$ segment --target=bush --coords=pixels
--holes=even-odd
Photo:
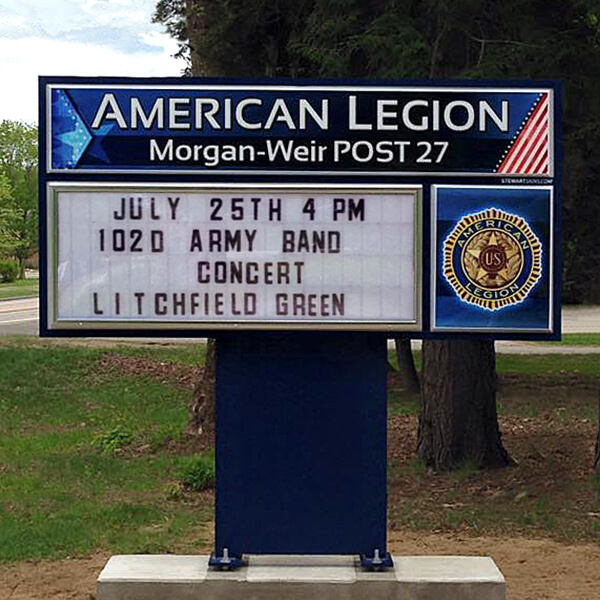
[[[179,479],[185,488],[195,491],[202,491],[214,487],[215,479],[215,470],[214,453],[211,451],[180,459],[178,467],[179,475]]]
[[[109,431],[96,435],[93,439],[93,443],[101,449],[104,454],[116,454],[123,450],[132,440],[133,434],[119,424]]]
[[[0,258],[0,282],[7,283],[13,282],[18,279],[20,272],[19,262],[17,260],[10,258]]]

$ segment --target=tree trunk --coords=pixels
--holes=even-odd
[[[595,452],[594,469],[597,474],[600,475],[600,392],[599,394],[599,427],[595,447]]]
[[[209,65],[202,55],[198,51],[198,41],[206,31],[208,26],[205,11],[201,2],[197,0],[186,0],[185,16],[189,38],[191,67],[192,75],[196,77],[201,76],[211,76],[216,74],[211,72]]]
[[[404,389],[411,394],[418,395],[420,392],[419,378],[416,369],[411,349],[411,344],[410,339],[400,338],[395,338],[395,346],[399,371]]]
[[[192,400],[190,407],[190,418],[188,429],[194,434],[200,436],[205,432],[213,430],[215,417],[216,343],[215,338],[208,338],[204,368],[200,377],[195,383]],[[207,26],[205,12],[201,3],[197,0],[186,0],[185,17],[188,31],[190,48],[191,71],[193,76],[205,76],[214,75],[206,61],[197,50],[197,40],[205,33]]]
[[[195,384],[190,409],[191,413],[190,417],[189,428],[192,433],[196,435],[202,435],[204,432],[209,431],[213,428],[215,415],[215,385],[216,375],[215,371],[216,361],[216,342],[214,338],[208,338],[207,345],[205,363],[201,376]]]
[[[422,383],[423,398],[419,423],[417,452],[427,466],[439,470],[451,470],[466,462],[472,462],[479,468],[507,466],[514,463],[502,445],[497,418],[495,393],[496,394],[495,354],[493,341],[469,340],[450,340],[446,341],[424,341]]]

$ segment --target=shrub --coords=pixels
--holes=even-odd
[[[214,453],[211,451],[180,459],[178,467],[180,481],[186,489],[197,491],[205,490],[214,487],[215,479],[215,470]]]
[[[0,282],[9,283],[14,281],[18,279],[20,271],[19,263],[17,260],[10,258],[0,258]]]
[[[93,443],[101,449],[103,453],[110,454],[116,454],[124,449],[132,440],[132,434],[120,425],[118,425],[109,431],[96,435],[93,440]]]

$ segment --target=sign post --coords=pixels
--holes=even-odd
[[[40,331],[42,336],[212,336],[217,337],[216,542],[212,565],[235,566],[244,553],[360,554],[367,566],[390,566],[386,545],[386,339],[391,336],[434,338],[477,336],[498,339],[560,339],[560,208],[557,123],[559,93],[557,83],[467,82],[335,82],[41,78],[40,83],[41,312]]]

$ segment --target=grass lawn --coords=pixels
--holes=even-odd
[[[209,546],[213,503],[211,492],[188,492],[180,486],[182,467],[199,448],[185,432],[194,370],[202,359],[203,346],[194,344],[129,346],[109,349],[5,338],[0,343],[0,562],[83,555],[99,549],[113,553],[194,552]],[[518,464],[514,468],[481,472],[467,466],[452,474],[430,474],[415,457],[419,400],[403,393],[397,376],[391,373],[389,385],[389,526],[396,531],[449,531],[467,535],[517,534],[575,540],[600,540],[600,485],[590,472],[597,421],[597,403],[600,363],[597,356],[497,356],[500,385],[498,407],[504,444]]]
[[[32,347],[23,343],[0,347],[0,531],[0,561],[77,555],[97,549],[109,549],[114,552],[155,552],[196,547],[204,535],[203,525],[211,516],[211,500],[201,494],[181,495],[175,485],[180,456],[191,451],[178,447],[186,422],[190,389],[168,370],[175,363],[187,367],[198,352],[197,347],[165,349],[128,349],[111,351],[109,355],[135,359],[142,370],[149,362],[167,369],[171,377],[162,381],[153,376],[118,373],[103,350],[62,347],[52,348]]]
[[[558,342],[558,344],[563,345],[586,346],[596,346],[600,345],[600,334],[596,333],[576,333],[574,334],[563,334],[561,342]],[[553,345],[556,342],[552,342]]]
[[[516,373],[532,375],[545,375],[553,377],[558,381],[570,375],[588,375],[594,377],[600,377],[600,356],[596,354],[513,354],[504,354],[496,353],[496,366],[499,374],[505,374]],[[420,370],[422,365],[421,350],[413,351],[416,368]],[[395,350],[391,349],[388,352],[388,360],[395,369],[397,365]]]
[[[0,300],[3,300],[17,298],[24,298],[35,297],[38,295],[39,287],[39,279],[26,279],[24,280],[20,280],[10,283],[0,283]]]
[[[555,377],[557,381],[569,375],[581,375],[600,376],[600,357],[596,354],[576,354],[572,355],[556,354],[523,355],[497,354],[496,359],[497,370],[500,374],[505,373],[535,374],[540,375],[544,374]]]

